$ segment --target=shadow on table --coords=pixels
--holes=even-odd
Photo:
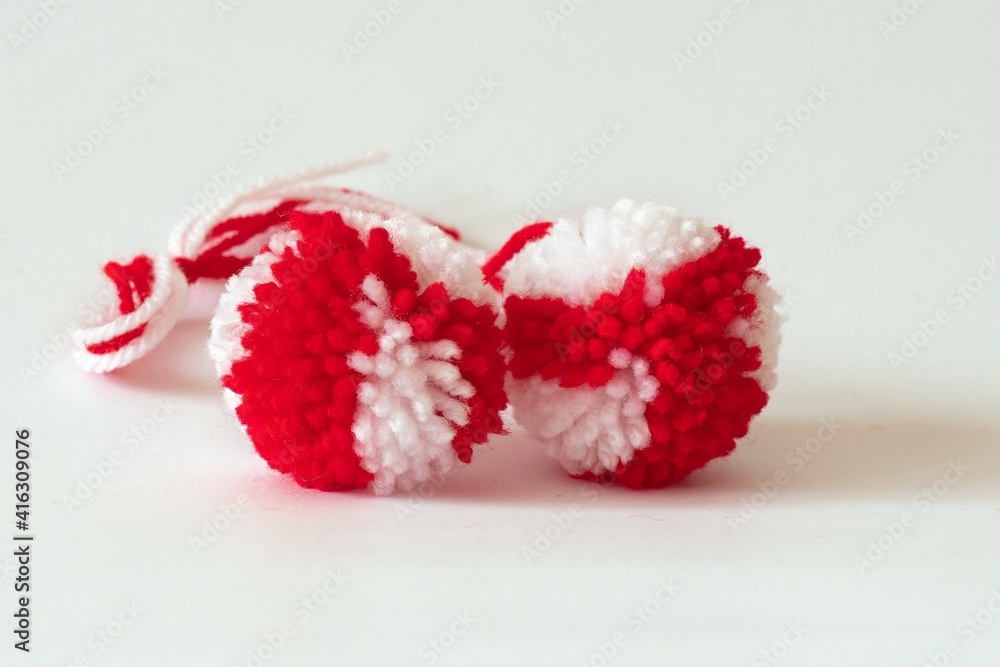
[[[676,502],[685,505],[735,501],[777,487],[784,499],[835,501],[908,500],[926,486],[931,486],[946,475],[953,480],[958,474],[964,494],[1000,494],[1000,445],[996,431],[984,418],[982,422],[883,415],[876,418],[859,416],[831,422],[827,419],[761,419],[731,456],[713,461],[677,485],[663,489],[635,491],[615,486],[602,487],[615,502],[632,500],[646,507],[652,502],[667,508]],[[586,483],[568,477],[531,437],[520,431],[495,441],[487,451],[480,451],[471,465],[456,473],[434,496],[441,500],[565,503],[579,495]]]

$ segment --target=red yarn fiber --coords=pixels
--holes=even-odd
[[[546,236],[553,225],[551,222],[536,222],[521,229],[514,233],[506,243],[483,265],[482,270],[486,282],[498,290],[503,290],[503,282],[498,274],[507,263],[529,243],[542,238]]]

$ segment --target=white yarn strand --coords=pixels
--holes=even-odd
[[[73,351],[76,362],[84,370],[97,373],[105,373],[130,364],[145,355],[163,340],[181,316],[187,304],[188,286],[187,279],[173,261],[161,255],[155,259],[154,270],[154,291],[139,309],[130,315],[97,328],[75,332],[74,339],[79,347]],[[147,324],[142,334],[125,346],[110,354],[95,354],[88,351],[86,345],[110,339],[135,328],[124,324],[130,317],[137,314],[141,316],[130,321]],[[113,335],[94,337],[93,331],[106,330]],[[168,276],[163,277],[164,266]]]
[[[242,206],[263,204],[284,199],[313,199],[315,194],[328,193],[340,190],[329,186],[317,186],[317,181],[332,176],[346,173],[384,161],[387,154],[376,152],[353,159],[308,168],[284,175],[259,179],[255,183],[221,199],[212,206],[178,225],[171,236],[168,248],[174,256],[193,258],[202,250],[207,235],[213,226],[230,217]]]

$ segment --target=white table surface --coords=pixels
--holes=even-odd
[[[2,665],[254,665],[268,636],[281,647],[259,664],[280,665],[994,665],[1000,652],[1000,455],[998,448],[1000,281],[989,267],[1000,249],[997,199],[1000,92],[996,2],[842,1],[588,2],[533,2],[399,1],[391,21],[357,54],[343,47],[390,2],[237,2],[220,16],[220,2],[68,2],[15,0],[0,9],[5,44],[0,49],[0,270],[4,302],[0,493],[4,542],[13,535],[14,431],[30,428],[33,456],[32,653],[13,650],[13,546],[1,548]],[[765,250],[767,268],[788,299],[780,386],[745,444],[674,488],[650,492],[591,488],[568,478],[523,433],[497,438],[466,468],[424,499],[309,492],[269,473],[225,413],[204,348],[207,321],[194,312],[150,358],[108,378],[78,373],[60,334],[101,290],[100,263],[162,249],[182,209],[232,160],[238,172],[228,190],[258,178],[374,149],[392,151],[390,163],[342,179],[450,222],[483,246],[499,246],[523,211],[564,170],[567,186],[542,210],[546,216],[624,197],[658,200],[721,218]],[[439,127],[442,140],[411,176],[393,184],[386,174]],[[233,504],[240,515],[196,554],[190,539]],[[78,507],[66,502],[112,456],[118,465]],[[762,149],[768,159],[733,192],[718,186]],[[90,136],[101,143],[67,171],[68,151]],[[859,211],[892,197],[882,216],[858,226]],[[603,134],[611,141],[592,161],[578,150]],[[452,109],[479,87],[480,99],[464,118]],[[246,142],[270,124],[277,130],[259,150]],[[689,37],[709,45],[683,63]],[[914,358],[892,362],[916,338]],[[933,336],[916,333],[937,316]]]

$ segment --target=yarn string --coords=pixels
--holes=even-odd
[[[156,255],[140,254],[127,262],[110,261],[104,265],[103,272],[115,289],[117,300],[96,323],[79,329],[73,333],[75,361],[86,371],[103,373],[123,367],[146,355],[163,340],[184,312],[188,298],[188,286],[202,279],[223,280],[233,276],[250,263],[259,250],[274,233],[286,227],[290,213],[305,206],[321,206],[329,210],[360,211],[384,216],[424,220],[439,227],[457,239],[458,233],[400,206],[366,193],[322,183],[322,179],[375,164],[386,159],[385,153],[374,153],[352,160],[318,166],[287,175],[261,180],[230,195],[178,224],[169,237],[168,254]]]
[[[482,267],[483,276],[485,281],[499,291],[503,291],[503,281],[499,274],[507,263],[530,243],[545,237],[553,226],[552,222],[541,221],[531,224],[515,232],[505,244],[494,254],[490,257]]]

